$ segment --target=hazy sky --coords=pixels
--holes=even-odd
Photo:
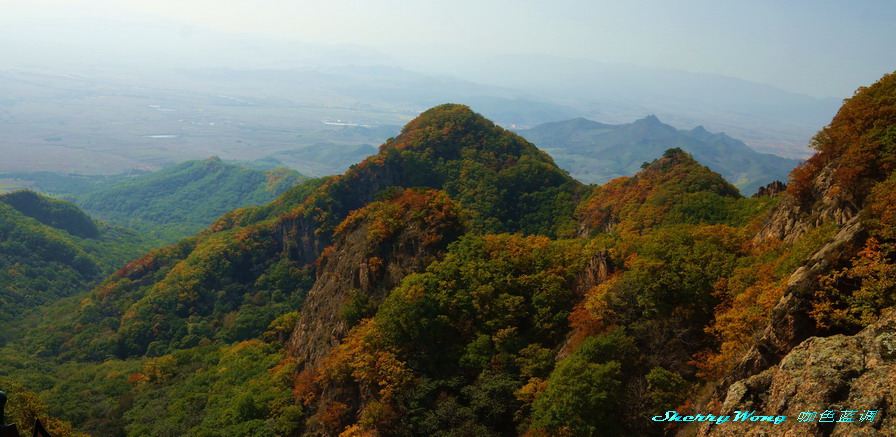
[[[244,0],[0,0],[0,68],[46,65],[54,59],[125,63],[157,57],[159,63],[227,59],[227,45],[246,39],[269,42],[271,49],[262,62],[262,52],[228,53],[236,57],[259,56],[258,60],[245,59],[247,65],[277,64],[277,58],[308,56],[289,41],[339,49],[348,63],[361,52],[372,62],[386,62],[436,72],[443,66],[498,55],[547,55],[727,75],[812,95],[845,97],[859,85],[871,83],[884,73],[896,69],[896,1],[754,0],[631,1],[557,0],[348,1]]]

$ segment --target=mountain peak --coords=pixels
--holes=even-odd
[[[739,190],[728,182],[720,175],[699,162],[690,154],[677,147],[666,150],[661,157],[646,165],[635,177],[644,177],[659,176],[659,180],[679,185],[686,192],[708,191],[723,196],[740,197]]]
[[[665,124],[661,122],[656,115],[652,114],[650,114],[645,117],[634,122],[636,124],[657,125],[662,125]]]
[[[654,162],[662,162],[663,160],[667,160],[677,164],[682,163],[697,163],[697,161],[689,154],[682,149],[677,147],[665,150],[661,159]]]
[[[461,159],[464,150],[482,152],[488,155],[503,156],[514,160],[524,155],[537,155],[541,158],[553,162],[533,145],[518,135],[499,126],[464,105],[456,104],[444,104],[432,108],[422,113],[403,128],[401,134],[385,146],[403,150],[411,150],[425,153],[435,158],[450,160]]]
[[[659,133],[666,135],[674,134],[679,131],[673,126],[663,123],[656,115],[651,114],[643,118],[635,121],[628,125],[635,130],[638,131],[653,133]]]
[[[442,129],[463,127],[479,121],[486,121],[485,118],[471,110],[467,105],[448,103],[433,107],[423,112],[405,125],[402,130],[402,135],[423,130],[438,130]]]
[[[668,224],[681,220],[685,222],[712,222],[719,218],[699,213],[684,215],[668,215],[676,206],[682,204],[689,193],[698,193],[735,198],[740,196],[738,190],[718,174],[696,161],[691,155],[679,148],[673,148],[665,151],[661,157],[643,165],[641,171],[630,177],[620,177],[598,187],[582,204],[577,212],[581,230],[588,232],[605,232],[613,228],[630,231],[647,228],[663,223]]]

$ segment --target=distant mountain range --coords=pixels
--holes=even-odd
[[[613,178],[635,174],[641,168],[643,163],[651,161],[669,148],[678,147],[690,153],[700,162],[722,175],[747,195],[754,193],[761,186],[775,180],[787,180],[788,173],[798,164],[798,160],[783,158],[775,155],[756,152],[741,141],[722,133],[713,133],[700,126],[690,130],[681,130],[663,123],[654,114],[628,124],[606,124],[582,118],[542,124],[530,129],[520,130],[520,134],[553,156],[558,165],[570,172],[572,176],[586,183],[603,183]]]

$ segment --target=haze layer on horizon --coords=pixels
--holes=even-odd
[[[0,18],[0,68],[120,68],[137,73],[148,68],[286,68],[342,64],[388,65],[497,85],[523,86],[554,77],[578,65],[599,63],[685,71],[738,78],[812,96],[843,98],[892,69],[896,53],[896,3],[884,0],[779,2],[766,0],[746,2],[704,0],[620,2],[585,0],[532,1],[472,0],[406,2],[393,0],[315,2],[282,0],[253,1],[173,0],[5,0]],[[520,64],[528,65],[523,79],[501,83]]]

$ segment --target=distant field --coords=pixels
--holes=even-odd
[[[742,139],[753,148],[786,156],[805,155],[808,136],[823,124],[783,120],[773,123],[739,114],[719,115],[718,109],[697,105],[687,111],[676,105],[662,106],[667,109],[657,112],[643,105],[587,102],[575,107],[534,100],[515,91],[467,82],[432,78],[403,71],[346,68],[323,72],[311,70],[225,70],[168,72],[162,77],[147,73],[142,77],[115,77],[91,78],[68,74],[0,71],[0,172],[45,171],[86,174],[115,174],[130,170],[154,170],[184,161],[218,156],[225,160],[252,161],[273,158],[311,177],[337,173],[358,160],[363,146],[376,146],[397,133],[401,126],[426,108],[446,102],[464,103],[502,125],[517,130],[545,122],[584,116],[605,122],[626,123],[654,112],[680,129],[701,123]]]
[[[43,78],[50,86],[37,86],[16,76],[11,79],[0,73],[0,90],[5,96],[0,105],[0,172],[37,171],[90,174],[115,174],[131,169],[151,170],[187,160],[207,158],[214,155],[230,160],[253,161],[278,153],[294,151],[325,142],[334,148],[364,144],[380,144],[413,114],[350,107],[326,106],[272,98],[239,99],[221,95],[94,85],[90,83],[57,78]]]
[[[0,194],[27,188],[31,188],[31,184],[29,181],[14,179],[0,178]]]

